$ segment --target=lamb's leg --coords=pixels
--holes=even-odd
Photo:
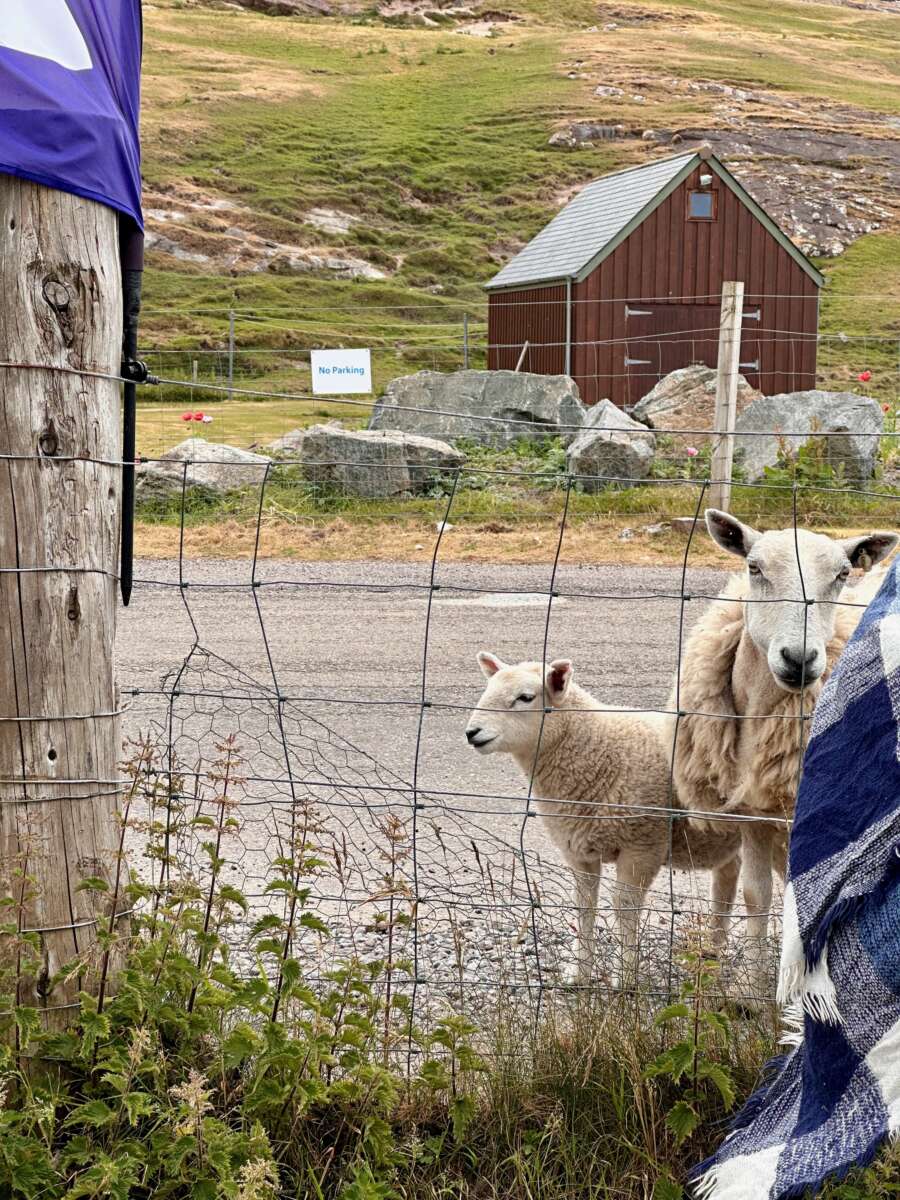
[[[732,859],[712,871],[711,891],[712,909],[712,919],[710,925],[710,945],[714,954],[718,956],[724,951],[731,922],[741,865],[740,857],[735,855]]]
[[[570,982],[581,984],[589,983],[592,969],[598,893],[602,867],[602,863],[597,862],[582,870],[573,868],[575,887],[575,900],[578,916],[577,959],[574,969],[568,973]]]
[[[747,928],[746,937],[748,968],[748,998],[751,1005],[760,1003],[765,997],[768,964],[767,947],[768,921],[773,889],[773,853],[774,831],[772,824],[748,822],[742,829],[742,849],[744,880],[744,899],[747,912]]]
[[[617,861],[614,906],[621,945],[622,965],[619,980],[620,987],[628,987],[636,983],[638,960],[638,941],[640,914],[647,891],[659,869],[658,856],[642,852],[622,850]]]

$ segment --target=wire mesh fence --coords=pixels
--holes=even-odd
[[[347,499],[363,485],[342,460],[308,465],[286,454],[248,471],[245,463],[214,463],[254,515],[247,552],[211,562],[191,557],[190,539],[201,456],[179,461],[167,503],[178,537],[177,557],[142,565],[123,628],[120,667],[133,786],[105,781],[122,792],[126,860],[143,890],[132,908],[117,896],[112,911],[152,918],[183,895],[209,896],[207,912],[239,970],[280,981],[287,962],[301,961],[307,985],[326,987],[342,962],[366,963],[388,1001],[402,997],[411,1021],[426,1022],[449,1007],[477,1016],[503,997],[533,1020],[547,999],[588,990],[643,1006],[670,1000],[680,984],[683,955],[697,948],[720,957],[722,989],[733,1000],[757,1007],[773,997],[779,873],[814,699],[844,636],[870,595],[848,571],[868,567],[891,548],[890,538],[832,540],[800,530],[809,497],[827,505],[838,525],[860,504],[875,504],[888,529],[896,525],[896,493],[867,479],[851,489],[794,480],[744,485],[743,495],[769,498],[783,532],[772,542],[723,526],[719,540],[750,560],[742,590],[721,602],[725,573],[696,562],[711,482],[707,475],[674,478],[688,521],[680,567],[596,566],[569,549],[583,498],[633,485],[659,492],[674,480],[580,475],[554,463],[537,470],[460,465],[435,470],[423,497],[432,523],[424,562],[297,562],[267,556],[266,523],[270,494],[279,487]],[[459,512],[472,485],[537,494],[550,523],[540,561],[510,566],[448,553]],[[691,691],[692,631],[712,613],[720,615],[751,664],[739,685],[733,659],[718,694]],[[533,686],[491,702],[474,657],[482,648],[527,668]],[[401,469],[387,457],[366,463],[363,493],[389,495],[396,517],[409,502],[406,490],[387,482]],[[554,691],[552,664],[570,660],[585,692]],[[491,722],[529,735],[482,756]],[[693,781],[682,754],[702,754],[708,789]],[[379,538],[392,516],[382,511],[371,536]],[[740,855],[744,864],[744,896],[735,893]]]
[[[165,845],[149,869],[154,889],[166,889],[184,871],[202,887],[209,874],[207,840],[225,805],[221,793],[222,755],[234,760],[227,824],[214,854],[249,907],[231,931],[235,957],[255,969],[247,930],[270,920],[307,964],[313,985],[348,956],[388,966],[381,985],[409,998],[420,1017],[449,1003],[475,1015],[496,995],[513,996],[533,1015],[547,997],[586,987],[643,1001],[670,999],[680,980],[680,957],[697,939],[712,953],[711,933],[727,908],[733,919],[720,979],[731,998],[755,1005],[772,998],[775,923],[761,930],[758,903],[710,887],[709,866],[734,863],[751,827],[768,835],[769,875],[782,858],[816,688],[785,691],[769,678],[768,709],[693,708],[678,693],[690,630],[723,589],[723,573],[693,566],[710,480],[689,480],[691,523],[680,568],[634,572],[574,563],[564,552],[579,488],[589,481],[558,470],[551,493],[554,545],[544,564],[514,568],[444,561],[470,471],[466,466],[446,470],[432,500],[435,529],[424,565],[293,564],[263,557],[266,491],[300,465],[288,459],[266,466],[251,491],[257,511],[254,549],[240,560],[203,564],[184,555],[192,463],[184,462],[178,500],[182,551],[177,562],[137,580],[138,599],[155,596],[151,620],[175,631],[174,596],[189,648],[158,685],[132,686],[128,723],[150,731],[156,753],[138,829],[155,828]],[[850,497],[881,500],[893,513],[897,497],[875,489],[810,489],[797,482],[756,486],[786,501],[778,584],[745,598],[793,627],[804,649],[828,636],[832,609],[859,614],[866,599],[841,590],[851,548],[833,546],[835,573],[821,577],[822,541],[808,545],[797,529],[804,495],[812,490],[839,506]],[[514,662],[571,658],[594,700],[571,711],[545,690],[536,700],[538,722],[529,753],[477,758],[464,736],[476,710],[482,686],[474,655],[485,647]],[[779,745],[781,790],[774,799],[695,798],[675,786],[678,738],[700,720],[723,757],[735,757],[737,745]],[[588,773],[587,792],[553,796],[538,766],[544,741],[556,753],[556,724],[573,722],[576,748],[616,705],[637,724],[609,727],[617,763],[645,755],[648,741],[661,738],[666,793],[619,792],[601,752],[570,770]],[[588,968],[579,972],[579,922],[594,903],[589,890],[601,854],[606,859]],[[273,873],[290,879],[311,856],[300,922],[292,889],[271,888]],[[659,860],[629,877],[616,870],[648,837]],[[534,473],[509,471],[502,478],[533,487]],[[398,469],[387,463],[366,466],[372,476]],[[334,487],[336,462],[322,468]]]

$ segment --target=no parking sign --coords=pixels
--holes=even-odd
[[[372,390],[371,352],[368,348],[348,350],[311,350],[312,391],[316,395],[339,394],[370,394]]]

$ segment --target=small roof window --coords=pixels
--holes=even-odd
[[[711,221],[716,219],[717,197],[717,192],[710,190],[691,190],[688,197],[688,220]]]

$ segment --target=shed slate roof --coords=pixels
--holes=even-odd
[[[700,161],[705,160],[712,169],[738,196],[820,286],[825,280],[807,258],[765,213],[720,162],[706,150],[702,154],[695,150],[609,174],[587,185],[514,257],[486,285],[488,290],[570,279],[583,278],[639,224]]]

